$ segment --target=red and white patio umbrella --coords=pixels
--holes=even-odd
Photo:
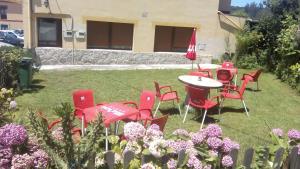
[[[186,54],[186,58],[190,59],[191,61],[192,59],[192,70],[193,68],[193,61],[196,60],[196,28],[194,28],[191,38],[189,46]]]

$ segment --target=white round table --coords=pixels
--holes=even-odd
[[[220,82],[216,80],[210,78],[202,77],[201,76],[201,81],[198,76],[184,75],[182,75],[178,77],[178,80],[188,85],[191,85],[195,87],[206,88],[219,88],[223,86],[224,85]]]
[[[217,69],[223,67],[221,65],[215,64],[198,64],[199,67],[203,69]]]

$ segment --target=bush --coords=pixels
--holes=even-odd
[[[17,104],[13,97],[14,97],[14,94],[13,89],[7,90],[9,89],[3,88],[2,89],[0,85],[1,90],[0,91],[0,126],[1,126],[9,122],[11,122],[12,116],[11,118],[12,114],[11,113],[17,108]]]
[[[258,62],[257,61],[257,57],[254,55],[247,55],[243,57],[242,57],[238,60],[237,65],[239,68],[248,69],[258,68],[259,66]]]
[[[52,159],[51,168],[61,168],[78,169],[82,169],[89,168],[90,165],[93,165],[93,160],[94,162],[96,152],[103,152],[104,134],[104,128],[101,116],[98,117],[97,121],[93,124],[89,125],[88,132],[82,139],[78,140],[74,139],[73,126],[75,117],[73,115],[73,110],[69,103],[62,103],[62,104],[54,109],[54,110],[61,119],[61,123],[60,130],[52,131],[52,132],[48,130],[48,122],[43,118],[37,117],[36,113],[30,110],[29,118],[31,127],[35,135],[40,139],[49,155]]]
[[[24,57],[28,57],[32,58],[32,53],[28,50],[16,47],[0,47],[0,66],[1,64],[0,71],[0,86],[6,87],[9,88],[16,88],[18,84],[18,72],[19,64],[22,58]]]

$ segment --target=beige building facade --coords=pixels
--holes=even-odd
[[[91,50],[95,51],[100,50],[113,50],[137,53],[178,53],[182,55],[186,50],[189,42],[190,37],[194,28],[197,30],[197,44],[196,49],[198,55],[208,55],[216,58],[227,51],[233,51],[235,46],[235,41],[234,34],[243,27],[244,19],[224,14],[229,12],[230,4],[230,0],[140,0],[50,0],[23,0],[24,33],[25,37],[24,47],[29,48],[51,48],[71,50],[73,53],[79,50]]]
[[[23,23],[22,6],[22,2],[19,0],[0,0],[0,30],[15,29],[23,29]]]

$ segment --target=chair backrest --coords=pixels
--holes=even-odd
[[[256,81],[257,81],[259,77],[262,72],[262,69],[259,69],[255,71],[253,76],[253,80]]]
[[[140,98],[139,110],[140,109],[147,109],[152,110],[155,103],[155,94],[151,91],[143,90],[145,91],[142,91]]]
[[[209,94],[209,89],[201,88],[197,88],[190,86],[186,86],[187,91],[190,98],[189,102],[190,101],[193,104],[201,106],[204,105],[205,101],[206,99],[207,101],[208,92]]]
[[[151,124],[155,124],[159,126],[161,131],[163,131],[167,122],[168,118],[168,115],[164,115],[164,116],[158,118],[152,119],[150,124],[153,125]]]
[[[189,75],[195,76],[204,77],[210,78],[210,74],[209,71],[201,71],[195,72],[197,71],[191,71],[193,72],[189,72]]]
[[[94,106],[94,102],[93,91],[91,90],[85,89],[81,89],[73,92],[73,100],[74,106],[75,108],[84,109],[89,107],[93,107]],[[82,116],[80,115],[82,115],[80,111],[76,111],[76,115]]]
[[[247,79],[244,79],[242,84],[240,88],[239,87],[239,92],[242,97],[243,95],[243,94],[249,81],[249,79],[245,78]]]
[[[224,82],[228,83],[229,82],[233,79],[233,75],[230,70],[226,69],[217,69],[217,79],[223,82]]]
[[[234,64],[232,62],[226,61],[222,63],[222,68],[234,68]]]
[[[160,88],[159,84],[157,83],[159,82],[154,81],[156,92],[156,97],[161,97]]]

